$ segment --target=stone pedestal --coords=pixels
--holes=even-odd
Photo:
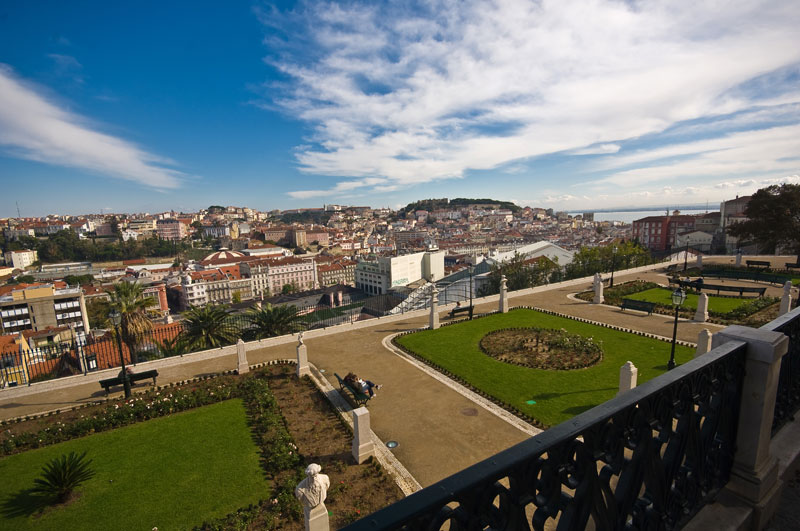
[[[731,326],[713,335],[712,348],[732,340],[747,342],[744,380],[739,415],[735,457],[731,477],[726,489],[754,509],[753,528],[762,529],[777,508],[780,496],[782,482],[778,477],[778,466],[776,458],[770,454],[771,428],[781,363],[781,359],[788,349],[788,337],[781,333],[738,326]]]
[[[712,333],[707,329],[703,329],[698,335],[697,345],[695,355],[697,357],[710,351],[712,342]]]
[[[361,407],[352,411],[354,424],[354,438],[352,448],[352,453],[357,463],[361,464],[374,454],[374,444],[371,437],[370,422],[369,412],[366,407]]]
[[[298,336],[298,343],[296,348],[297,364],[296,372],[298,377],[311,374],[307,356],[307,348],[303,341],[301,332]]]
[[[702,268],[703,266],[703,256],[699,254],[697,256],[696,267],[698,268]]]
[[[621,394],[636,387],[638,376],[638,370],[631,361],[627,361],[620,369],[619,382],[619,389],[618,394]]]
[[[708,319],[708,295],[704,293],[701,293],[698,299],[698,303],[696,312],[694,318],[695,322],[706,322]]]
[[[507,280],[505,275],[501,275],[500,287],[499,310],[500,313],[508,313],[508,303],[507,284]]]
[[[328,511],[324,503],[322,503],[312,508],[304,507],[305,525],[305,531],[329,531],[330,529]]]
[[[791,293],[792,285],[791,281],[787,281],[784,286],[783,293],[780,304],[779,315],[782,315],[789,312],[791,308]]]
[[[434,285],[431,291],[431,301],[429,321],[429,328],[432,330],[438,329],[440,325],[439,321],[438,308],[438,290],[435,285]]]
[[[242,339],[239,339],[237,343],[237,352],[238,362],[237,371],[239,375],[244,374],[249,372],[249,366],[246,355],[246,348],[244,343]]]
[[[742,252],[741,254],[740,252],[736,254],[735,265],[738,266],[736,267],[741,266],[742,260]]]
[[[602,277],[599,273],[596,273],[594,277],[593,286],[594,294],[593,303],[598,304],[602,304],[604,301]]]

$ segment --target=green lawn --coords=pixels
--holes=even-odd
[[[753,300],[752,298],[740,298],[720,297],[708,294],[709,306],[708,310],[723,314],[726,314]],[[651,302],[672,307],[671,293],[674,291],[666,288],[654,288],[626,296],[626,298]],[[697,310],[699,295],[688,293],[682,307]]]
[[[230,400],[183,413],[139,423],[126,427],[10,456],[0,460],[0,504],[0,528],[19,530],[32,529],[87,530],[132,529],[149,530],[155,527],[164,530],[189,528],[211,518],[220,517],[268,496],[269,487],[259,463],[259,452],[252,439],[241,400]],[[77,490],[81,497],[66,507],[46,511],[40,516],[30,514],[36,507],[34,498],[27,493],[45,462],[70,451],[87,452],[96,475]]]
[[[630,359],[638,369],[638,380],[640,384],[665,372],[670,353],[669,343],[530,310],[518,309],[505,314],[497,314],[472,321],[467,321],[435,330],[427,330],[399,337],[397,342],[462,378],[473,386],[510,404],[548,426],[553,426],[614,397],[618,392],[619,368]],[[567,371],[554,371],[526,368],[497,361],[482,353],[478,345],[481,338],[488,332],[496,329],[531,326],[560,329],[603,341],[604,360],[592,368]],[[676,357],[678,364],[688,362],[693,357],[693,349],[677,346]]]

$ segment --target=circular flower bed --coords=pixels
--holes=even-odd
[[[565,330],[532,328],[516,328],[496,330],[484,335],[479,344],[481,350],[489,356],[503,362],[540,369],[567,370],[590,367],[603,359],[603,351],[600,342],[575,334],[570,334]]]

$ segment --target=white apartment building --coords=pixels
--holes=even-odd
[[[7,286],[0,293],[0,331],[4,334],[14,333],[24,330],[43,330],[49,327],[59,327],[68,326],[79,332],[89,332],[89,326],[83,293],[80,288],[69,288],[63,282],[53,284],[42,284]]]
[[[444,278],[444,251],[437,251],[433,252],[422,252],[392,257],[381,257],[375,262],[361,262],[357,265],[355,273],[355,283],[357,288],[374,295],[387,293],[391,288],[404,286],[421,279],[433,282]]]
[[[5,264],[15,269],[24,269],[38,260],[38,252],[35,250],[19,250],[17,251],[10,251],[5,253]]]

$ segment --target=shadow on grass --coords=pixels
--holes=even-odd
[[[3,502],[0,511],[5,518],[27,517],[40,512],[54,503],[54,500],[50,497],[33,494],[33,489],[25,489],[7,497]]]
[[[585,405],[575,406],[564,409],[561,413],[572,415],[577,415],[586,411],[596,406],[598,404],[587,404]]]
[[[532,398],[537,401],[549,400],[563,396],[573,394],[580,394],[588,392],[600,391],[615,390],[619,388],[615,387],[606,387],[608,388],[589,389],[585,389],[573,391],[557,393],[556,392],[548,393],[543,393],[538,395],[534,395]]]

